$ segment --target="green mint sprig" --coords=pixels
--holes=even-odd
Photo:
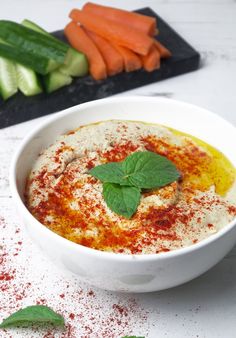
[[[151,189],[163,187],[179,179],[180,175],[175,165],[170,160],[165,157],[149,151],[140,152],[142,151],[128,155],[123,162],[112,162],[94,167],[88,172],[94,177],[103,182],[103,196],[106,203],[109,208],[116,213],[130,219],[136,211],[140,201],[142,189]]]
[[[140,337],[142,336],[124,336],[120,338],[146,338],[144,336]]]
[[[18,311],[12,314],[8,317],[0,324],[0,328],[28,327],[35,325],[44,325],[51,324],[49,325],[64,327],[65,324],[64,319],[61,315],[55,312],[50,308],[46,306],[42,305],[32,305],[34,306],[29,306]]]

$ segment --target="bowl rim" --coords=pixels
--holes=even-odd
[[[33,137],[46,127],[50,125],[54,122],[67,115],[73,114],[79,110],[80,111],[87,107],[91,107],[113,102],[132,102],[148,101],[165,102],[183,106],[190,109],[199,110],[222,122],[232,128],[236,130],[235,126],[217,114],[214,113],[209,110],[184,101],[160,97],[134,96],[114,97],[106,98],[83,103],[66,109],[56,113],[48,117],[38,126],[37,126],[26,135],[18,147],[13,156],[11,161],[9,177],[10,187],[13,199],[18,208],[18,212],[24,214],[29,219],[30,223],[40,228],[44,232],[46,237],[49,237],[54,240],[65,246],[81,253],[100,258],[101,259],[112,260],[124,262],[135,262],[163,260],[188,254],[207,246],[221,238],[236,226],[236,217],[216,233],[190,246],[177,249],[166,252],[147,254],[128,254],[103,251],[78,244],[71,241],[57,234],[49,229],[36,219],[30,212],[25,205],[18,191],[16,176],[16,169],[17,163],[25,147]]]

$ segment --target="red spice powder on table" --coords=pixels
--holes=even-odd
[[[80,282],[75,278],[56,268],[29,239],[27,234],[23,232],[13,224],[7,224],[5,220],[1,218],[0,225],[2,240],[2,244],[0,254],[0,266],[1,276],[5,277],[0,282],[0,309],[1,315],[0,322],[9,315],[18,310],[29,305],[42,304],[50,307],[64,316],[66,324],[65,332],[59,329],[45,328],[35,328],[7,330],[0,330],[0,337],[7,338],[93,338],[119,338],[132,332],[137,333],[147,334],[149,330],[149,324],[146,311],[142,308],[134,298],[127,295],[121,295],[92,288]],[[13,256],[17,250],[19,256]],[[15,213],[11,210],[11,214]]]

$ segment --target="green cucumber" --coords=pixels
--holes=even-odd
[[[9,65],[14,65],[14,83],[15,87],[19,88],[22,93],[27,96],[35,95],[42,92],[42,88],[38,78],[38,75],[31,69],[22,65],[23,64],[14,63],[10,60],[4,59],[6,65],[6,60]],[[0,42],[2,42],[5,44],[1,39]]]
[[[24,19],[21,24],[22,25],[34,31],[42,34],[53,40],[54,40],[54,42],[58,43],[67,48],[67,49],[71,47],[70,46],[52,35],[52,34],[49,33],[44,29],[35,23],[27,19]]]
[[[23,26],[17,23],[10,21],[0,20],[0,38],[4,40],[7,43],[13,46],[22,51],[27,52],[56,61],[57,62],[63,64],[65,60],[69,46],[55,39],[52,39],[45,35]]]
[[[51,36],[53,39],[54,37],[41,27],[35,23],[27,19],[24,19],[21,23],[23,26],[38,32],[43,34]]]
[[[59,70],[64,74],[77,77],[84,76],[88,74],[88,62],[86,57],[84,54],[79,52],[73,48],[70,47],[67,54],[65,61],[65,64],[61,66],[58,70]],[[54,40],[60,41],[45,30],[30,20],[24,19],[22,23],[22,25],[23,25],[28,28],[36,31],[49,37]]]
[[[63,73],[74,77],[81,77],[87,75],[88,73],[89,68],[88,63],[86,56],[82,53],[79,52],[72,48],[71,47],[68,51],[65,61],[65,65],[60,66],[59,70]]]
[[[43,80],[45,89],[47,93],[50,93],[58,89],[67,85],[70,85],[72,81],[72,77],[68,75],[62,73],[58,70],[56,70],[44,76]]]
[[[37,75],[33,70],[29,69],[29,68],[19,64],[16,64],[17,83],[20,90],[25,96],[30,96],[38,94],[42,92],[42,88]]]
[[[4,43],[0,43],[0,56],[11,60],[24,65],[32,69],[40,74],[44,75],[54,70],[60,66],[60,63],[57,62],[49,58],[43,57],[33,53],[23,51],[19,49]]]
[[[11,61],[2,57],[0,57],[0,94],[4,100],[6,100],[12,96],[17,92],[17,84],[16,71],[14,63]]]

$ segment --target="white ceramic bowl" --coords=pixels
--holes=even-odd
[[[121,98],[111,98],[85,103],[55,114],[28,135],[19,148],[12,162],[10,180],[12,194],[20,214],[32,238],[54,262],[79,276],[88,283],[105,289],[130,292],[147,292],[170,288],[188,281],[200,275],[212,267],[226,255],[236,242],[236,221],[231,222],[216,234],[196,244],[189,247],[165,253],[142,255],[128,255],[103,252],[79,245],[61,237],[49,230],[33,217],[24,204],[24,191],[26,179],[33,163],[41,150],[45,148],[53,142],[57,136],[82,125],[98,121],[112,119],[121,119],[143,121],[163,124],[191,134],[204,140],[222,151],[236,167],[236,129],[220,117],[204,109],[185,103],[163,98],[131,97]]]

